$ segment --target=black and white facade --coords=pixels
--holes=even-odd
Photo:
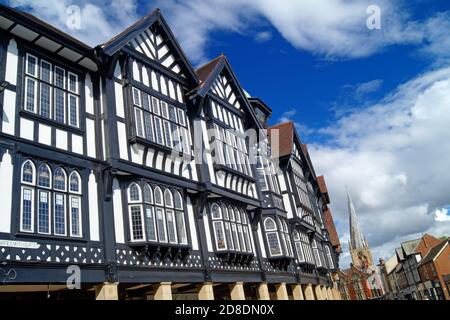
[[[82,282],[85,286],[114,282],[124,290],[143,287],[153,284],[172,283],[172,291],[187,292],[202,284],[311,284],[325,288],[330,286],[329,270],[334,269],[321,216],[320,195],[312,166],[297,142],[291,156],[276,163],[267,134],[259,135],[255,141],[248,132],[264,132],[270,109],[259,99],[249,97],[240,85],[226,58],[222,56],[195,71],[191,66],[160,12],[156,10],[105,44],[92,48],[27,14],[0,5],[0,212],[0,283],[11,286],[28,285],[66,284],[68,266],[75,265],[81,268]]]

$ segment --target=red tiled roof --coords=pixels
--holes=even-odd
[[[338,253],[342,252],[341,246],[339,238],[334,222],[331,211],[328,207],[324,212],[324,220],[325,228],[327,229],[329,236],[330,241],[333,246]]]
[[[276,150],[273,145],[273,144],[277,142],[272,141],[272,135],[275,130],[279,130],[279,157],[281,157],[292,154],[292,150],[294,130],[294,125],[292,121],[287,122],[276,125],[269,128],[268,131],[269,138],[272,144],[272,150]]]
[[[205,83],[216,66],[221,60],[225,58],[223,54],[196,69],[196,73],[200,81],[200,86],[201,86]]]
[[[322,176],[318,176],[317,179],[319,187],[320,190],[322,194],[328,194],[328,192],[324,177],[323,174]]]

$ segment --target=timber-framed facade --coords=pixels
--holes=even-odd
[[[291,123],[268,129],[267,122],[272,110],[260,99],[251,97],[244,91],[225,56],[220,56],[198,69],[193,68],[159,10],[155,10],[106,43],[92,48],[65,34],[30,15],[4,6],[0,6],[0,168],[0,263],[0,292],[29,291],[55,291],[70,298],[70,290],[64,290],[71,265],[80,268],[82,290],[98,299],[135,298],[170,299],[174,294],[187,298],[212,299],[339,299],[330,274],[338,269],[338,253],[329,239],[323,216],[325,194],[321,191],[310,157]],[[277,155],[271,142],[277,128],[283,141],[283,150]],[[248,136],[249,131],[260,133],[255,140]]]

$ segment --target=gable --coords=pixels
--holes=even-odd
[[[128,42],[127,46],[136,51],[144,55],[148,58],[155,61],[179,75],[185,78],[186,77],[179,63],[175,57],[176,54],[172,48],[171,40],[164,36],[162,32],[157,30],[157,28],[149,27],[138,34]]]
[[[232,82],[228,76],[223,72],[218,76],[217,76],[211,88],[211,90],[215,95],[221,99],[234,107],[239,110],[241,110],[241,104],[238,98],[238,94],[232,86]]]
[[[105,54],[111,56],[124,49],[136,52],[144,57],[157,63],[168,69],[181,77],[191,80],[198,85],[198,79],[195,72],[166,22],[158,8],[101,46]]]

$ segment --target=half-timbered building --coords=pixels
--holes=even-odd
[[[323,198],[308,154],[291,123],[266,129],[271,110],[261,99],[251,97],[242,87],[225,56],[220,56],[197,69],[193,68],[159,10],[155,10],[107,42],[94,48],[86,45],[31,15],[0,5],[0,204],[0,292],[58,292],[58,297],[72,297],[74,292],[67,287],[68,281],[80,282],[83,294],[101,299],[134,298],[169,299],[175,296],[192,299],[333,299],[330,272],[337,267],[337,259],[323,223]],[[281,137],[281,152],[279,156],[273,152],[273,136]]]

